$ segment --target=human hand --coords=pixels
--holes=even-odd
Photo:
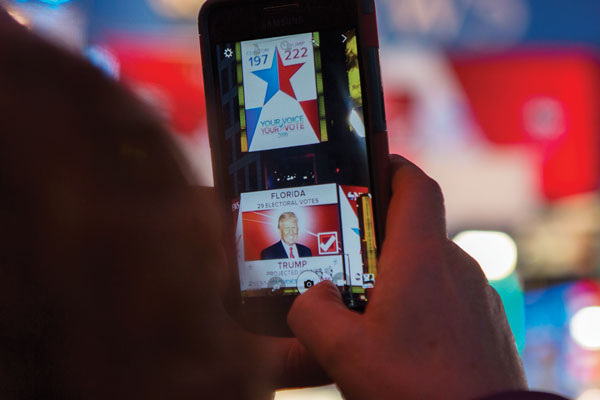
[[[288,322],[295,335],[311,351],[348,399],[390,399],[411,398],[470,399],[505,391],[526,389],[527,385],[522,366],[499,296],[489,284],[477,262],[447,238],[443,197],[438,184],[409,162],[398,157],[394,159],[393,195],[388,214],[386,235],[378,265],[379,273],[377,283],[364,315],[352,312],[343,305],[338,290],[329,282],[321,283],[297,299],[288,316]]]
[[[268,397],[274,388],[326,383],[328,379],[296,339],[263,338],[243,331],[227,314],[222,306],[220,278],[224,263],[220,233],[223,228],[218,205],[209,190],[194,190],[188,185],[181,160],[157,119],[127,91],[79,58],[42,41],[9,18],[0,7],[0,194],[0,316],[0,398],[224,398],[239,399]]]

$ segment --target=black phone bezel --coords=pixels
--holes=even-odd
[[[218,105],[219,95],[217,84],[218,76],[215,70],[216,44],[326,30],[356,28],[359,45],[361,79],[364,95],[365,126],[367,131],[367,149],[369,157],[369,172],[374,200],[374,212],[378,251],[383,243],[385,231],[385,217],[390,196],[388,170],[388,147],[379,61],[379,53],[373,0],[298,0],[278,1],[230,0],[209,0],[203,5],[198,20],[202,52],[209,136],[212,156],[215,185],[220,199],[227,205],[223,185],[218,185],[225,180],[222,157],[222,141],[219,136],[220,126]],[[287,312],[297,296],[246,297],[243,302],[239,288],[238,268],[235,256],[231,255],[228,261],[233,276],[226,303],[238,305],[228,310],[251,331],[274,336],[291,336],[286,320]]]

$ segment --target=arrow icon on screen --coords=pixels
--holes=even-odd
[[[347,40],[347,36],[344,35],[344,34],[340,35],[344,38],[343,39],[342,43],[345,43]]]

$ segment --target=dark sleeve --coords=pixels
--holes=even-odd
[[[526,391],[518,391],[514,392],[506,392],[497,394],[479,399],[480,400],[565,400],[568,398],[553,394],[540,392]]]
[[[278,253],[277,244],[274,244],[262,250],[261,253],[260,259],[263,260],[270,260],[280,258]]]
[[[297,249],[298,247],[299,256],[302,257],[312,257],[312,252],[310,248],[304,245],[297,243],[296,242]]]

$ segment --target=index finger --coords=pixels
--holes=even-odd
[[[443,240],[447,238],[446,229],[444,199],[442,192],[438,183],[423,172],[419,167],[402,157],[394,155],[391,162],[393,171],[392,184],[392,196],[387,217],[386,238],[384,245],[384,251],[389,252],[386,247],[394,249],[409,247],[419,247],[424,241],[437,240]]]
[[[409,271],[421,270],[426,266],[435,263],[435,256],[443,254],[442,248],[447,242],[444,201],[439,184],[411,162],[399,156],[392,156],[391,164],[393,169],[392,188],[393,193],[390,204],[386,224],[386,236],[378,263],[379,277],[377,286],[396,286],[399,278],[396,274],[405,274]]]

